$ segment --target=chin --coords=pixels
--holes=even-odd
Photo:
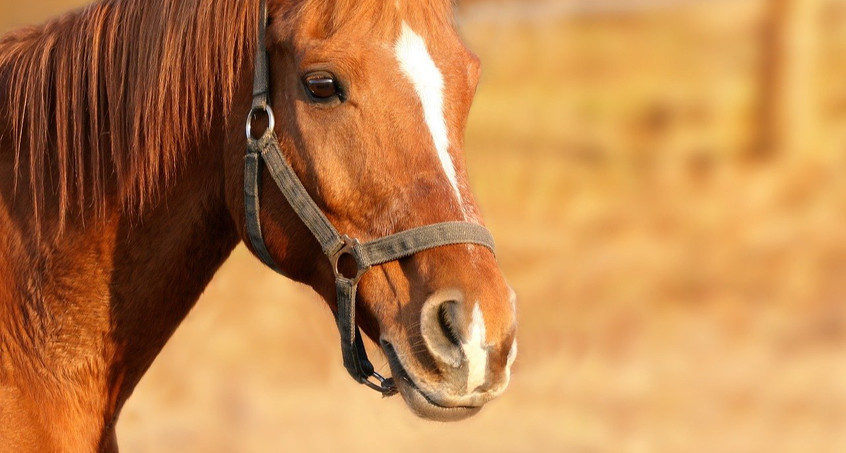
[[[464,420],[480,412],[484,404],[478,397],[450,398],[443,396],[442,392],[435,392],[423,390],[415,381],[400,360],[392,344],[384,341],[382,345],[387,358],[398,390],[409,409],[416,415],[424,419],[433,421],[448,422]]]
[[[462,406],[448,407],[442,406],[433,402],[412,382],[406,379],[402,378],[396,381],[397,387],[405,402],[411,411],[416,415],[424,419],[433,421],[448,422],[464,420],[478,413],[482,408],[481,406],[473,407]]]

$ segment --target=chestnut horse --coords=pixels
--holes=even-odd
[[[116,451],[115,424],[124,402],[222,263],[241,240],[260,256],[249,236],[245,212],[244,121],[251,108],[261,5],[259,0],[105,0],[38,27],[13,32],[0,40],[0,451]],[[267,35],[258,46],[269,54],[269,100],[275,110],[275,144],[321,212],[342,233],[367,241],[426,225],[450,222],[481,223],[478,207],[468,187],[463,155],[463,135],[481,64],[461,43],[453,26],[450,0],[269,0]],[[434,248],[374,267],[360,282],[354,314],[367,336],[380,344],[408,408],[425,419],[454,420],[470,416],[506,389],[516,351],[515,299],[489,248],[464,243]],[[267,253],[283,275],[313,287],[337,314],[335,271],[317,241],[264,169],[260,217]]]

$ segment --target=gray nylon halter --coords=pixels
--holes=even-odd
[[[281,272],[270,254],[263,238],[260,220],[261,177],[264,164],[288,202],[319,243],[324,253],[329,259],[335,273],[337,301],[336,321],[340,334],[344,366],[355,380],[387,396],[395,394],[397,390],[393,379],[385,379],[377,373],[368,358],[355,319],[356,314],[355,301],[358,282],[371,267],[406,258],[425,250],[453,244],[475,244],[494,250],[494,241],[488,230],[477,224],[466,222],[449,222],[430,225],[405,231],[365,243],[338,233],[310,196],[298,177],[281,152],[274,129],[275,120],[269,101],[270,90],[268,56],[266,46],[267,11],[266,0],[260,0],[260,17],[254,79],[253,102],[247,121],[247,150],[245,160],[245,178],[244,187],[247,230],[253,250],[265,264],[276,271]],[[261,138],[255,139],[252,134],[252,121],[255,115],[265,112],[270,124]],[[356,275],[349,277],[340,271],[339,262],[344,255],[352,257],[357,265]]]

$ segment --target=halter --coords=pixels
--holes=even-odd
[[[338,232],[312,199],[281,151],[274,129],[275,119],[269,100],[270,93],[268,56],[266,46],[267,11],[266,0],[260,0],[260,16],[254,78],[253,102],[246,124],[247,144],[244,185],[247,232],[254,251],[265,264],[277,272],[282,273],[271,256],[263,238],[260,220],[261,179],[263,163],[290,205],[317,240],[333,268],[335,277],[337,300],[336,320],[340,335],[344,366],[355,380],[387,396],[396,395],[397,389],[394,380],[381,377],[368,359],[360,331],[355,322],[356,313],[355,304],[358,283],[371,267],[409,257],[423,251],[447,245],[464,244],[477,244],[494,251],[494,241],[488,230],[477,224],[466,222],[445,222],[412,229],[364,243]],[[267,115],[269,126],[261,138],[255,139],[252,134],[252,120],[259,112]],[[354,275],[348,275],[339,270],[339,263],[345,255],[354,259],[357,269]]]

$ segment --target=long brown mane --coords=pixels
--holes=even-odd
[[[151,202],[172,177],[183,158],[184,150],[230,107],[241,69],[253,47],[258,2],[238,2],[227,0],[105,0],[40,27],[14,32],[0,39],[0,103],[11,129],[0,132],[13,138],[16,192],[28,185],[36,216],[55,205],[61,224],[70,212],[104,212],[114,193],[123,206],[138,209]]]

